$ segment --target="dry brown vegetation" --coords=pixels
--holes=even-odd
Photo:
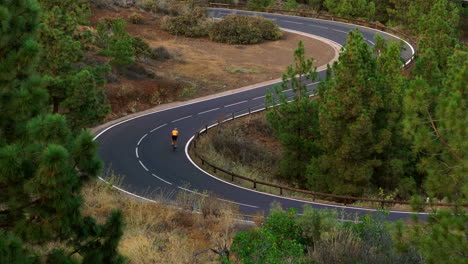
[[[135,7],[125,8],[92,5],[91,25],[87,28],[93,30],[99,21],[111,21],[121,17],[127,21],[126,29],[131,35],[141,37],[152,49],[163,47],[169,51],[171,59],[160,61],[149,58],[137,59],[137,63],[131,73],[120,73],[114,71],[106,88],[106,92],[114,114],[107,119],[113,119],[126,114],[146,109],[159,104],[190,99],[279,78],[287,65],[293,62],[291,54],[296,47],[299,40],[303,41],[307,50],[307,56],[314,56],[316,66],[326,65],[335,55],[335,50],[323,42],[291,33],[285,33],[281,40],[252,45],[231,45],[213,42],[206,38],[189,38],[171,35],[161,29],[161,22],[164,15],[143,11]],[[93,60],[103,60],[107,59],[96,55],[95,51],[90,51],[88,55]]]
[[[159,202],[149,202],[134,198],[119,191],[100,181],[95,181],[90,183],[84,188],[82,193],[85,201],[84,208],[85,215],[94,217],[100,222],[104,222],[111,210],[119,209],[123,212],[125,225],[124,234],[119,245],[119,251],[132,263],[217,263],[218,256],[210,251],[200,253],[203,249],[210,248],[221,249],[225,245],[229,247],[236,232],[252,226],[236,220],[237,209],[228,204],[201,196],[184,193],[179,193],[176,201],[169,205]],[[191,211],[195,203],[201,212],[197,213]]]

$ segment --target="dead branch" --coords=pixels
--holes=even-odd
[[[461,162],[463,162],[463,160],[448,144],[441,136],[435,124],[429,111],[427,111],[427,113],[429,117],[432,128],[435,133],[437,137],[446,147],[451,154],[457,159]]]

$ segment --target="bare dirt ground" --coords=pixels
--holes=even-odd
[[[225,91],[257,83],[280,78],[287,66],[293,62],[293,52],[299,40],[304,42],[307,56],[315,57],[315,66],[324,66],[335,57],[335,50],[324,42],[299,35],[285,32],[281,40],[252,45],[231,45],[212,42],[206,38],[188,38],[171,35],[160,29],[161,15],[141,11],[135,8],[101,9],[93,6],[90,20],[93,27],[102,19],[119,17],[128,20],[129,16],[136,13],[142,16],[143,20],[142,24],[127,23],[127,30],[131,35],[138,36],[147,41],[152,48],[164,46],[173,57],[165,62],[149,61],[139,62],[139,64],[156,75],[156,78],[141,80],[129,80],[119,76],[117,82],[108,84],[106,90],[114,112],[112,119],[125,113],[143,110],[158,104],[190,99]],[[153,93],[157,93],[159,98],[155,100],[140,100],[140,98],[154,98]],[[129,93],[136,93],[141,96],[121,96]],[[119,99],[112,98],[116,93],[120,95]]]

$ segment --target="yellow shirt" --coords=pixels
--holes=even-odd
[[[172,130],[172,136],[178,136],[179,133],[178,130]]]

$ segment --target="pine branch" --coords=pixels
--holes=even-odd
[[[39,198],[29,203],[23,205],[17,208],[15,208],[15,212],[16,211],[22,210],[27,207],[38,203],[41,199],[42,198]],[[5,210],[0,211],[0,215],[8,214],[12,212],[13,211],[9,209],[5,209]]]
[[[463,162],[463,160],[448,144],[441,136],[437,128],[429,111],[427,111],[427,113],[429,117],[432,128],[436,135],[437,139],[439,139],[446,147],[451,154],[457,159],[461,162]]]

